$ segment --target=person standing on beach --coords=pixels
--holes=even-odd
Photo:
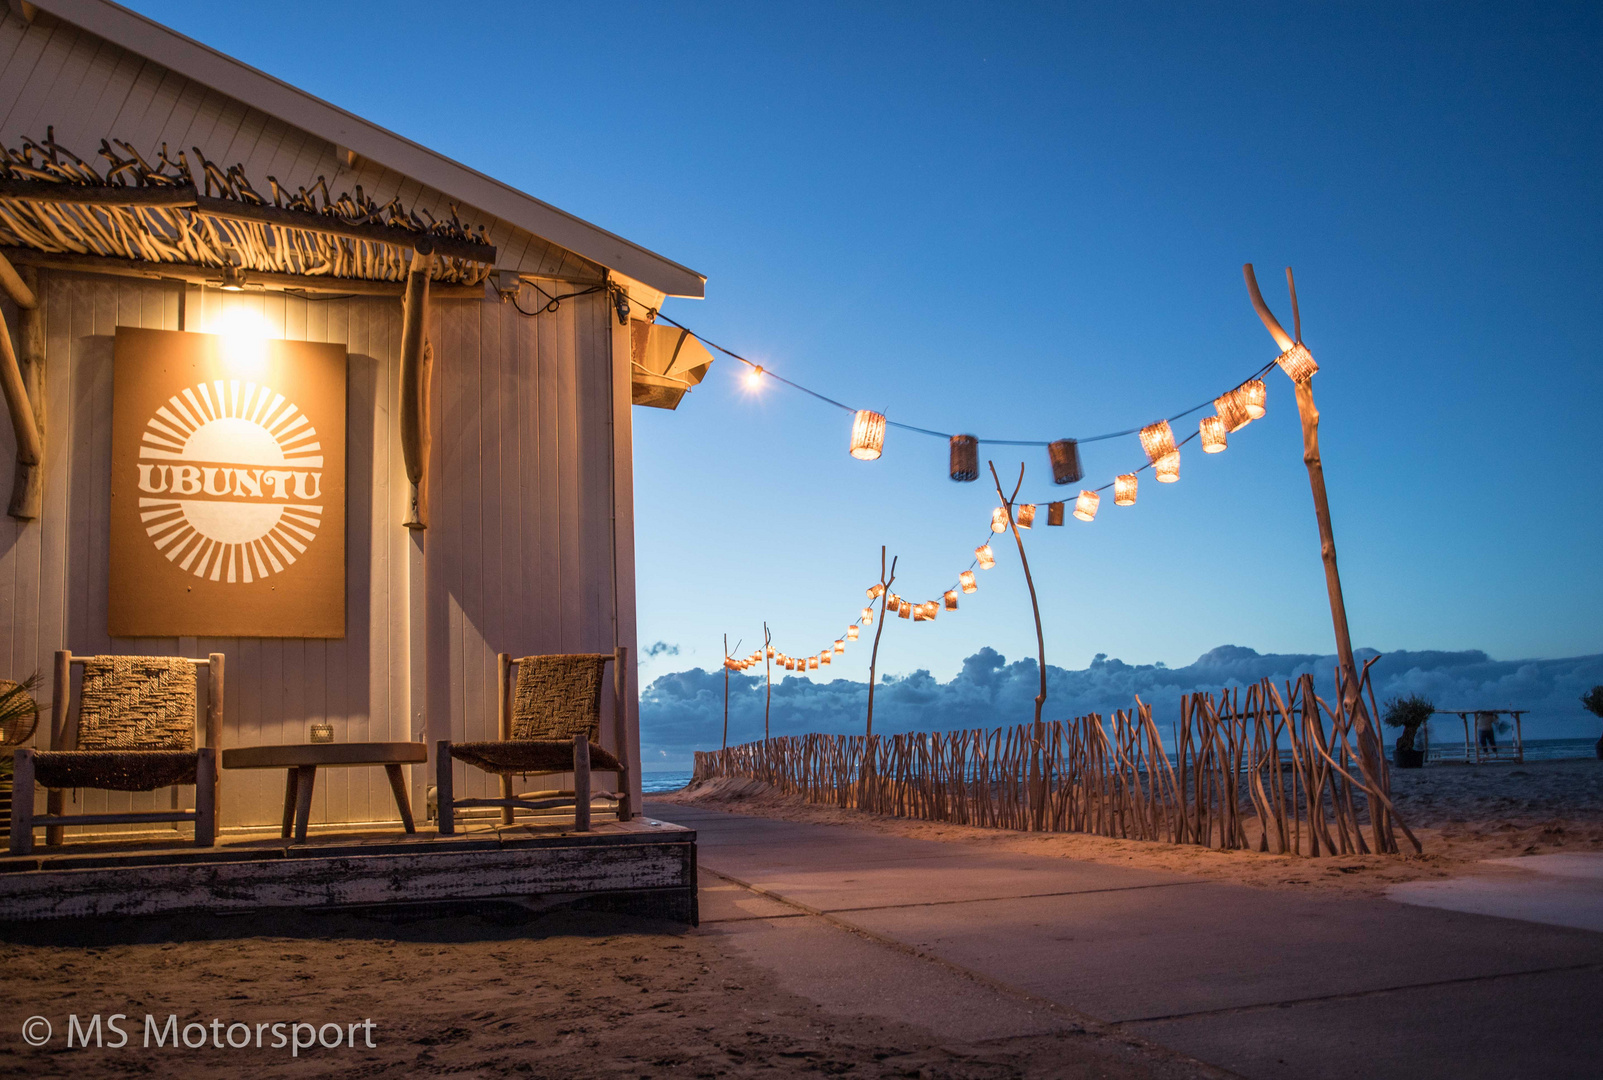
[[[1498,716],[1495,712],[1482,712],[1476,713],[1479,748],[1484,751],[1489,750],[1494,757],[1498,755],[1498,749],[1495,736]]]

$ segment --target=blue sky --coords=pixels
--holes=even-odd
[[[1298,4],[1116,5],[475,5],[460,19],[435,5],[390,3],[341,19],[323,4],[280,3],[267,21],[223,5],[138,0],[135,9],[709,275],[707,300],[672,302],[674,318],[835,398],[939,430],[1038,440],[1134,427],[1214,396],[1275,356],[1242,288],[1241,263],[1256,262],[1272,306],[1287,316],[1282,267],[1296,267],[1306,339],[1323,367],[1315,382],[1336,532],[1355,644],[1380,650],[1481,650],[1500,661],[1603,653],[1598,453],[1603,94],[1603,17],[1595,5]],[[753,398],[724,361],[675,413],[635,410],[641,634],[680,647],[646,662],[645,679],[717,660],[723,632],[751,647],[766,616],[784,650],[813,651],[842,632],[877,574],[880,544],[901,557],[900,590],[919,600],[948,586],[982,535],[995,492],[945,478],[945,443],[894,429],[877,463],[848,457],[846,415],[774,386]],[[1084,670],[1095,654],[1176,668],[1225,643],[1277,654],[1329,653],[1331,632],[1290,383],[1271,372],[1268,414],[1215,456],[1188,447],[1178,485],[1144,484],[1138,505],[1028,536],[1052,665]],[[1034,653],[1034,632],[1016,554],[999,544],[999,563],[955,617],[886,629],[880,671],[950,680],[983,645],[1014,659]],[[1026,497],[1055,497],[1043,450],[989,447],[1005,476],[1027,464]],[[1086,448],[1088,478],[1102,482],[1142,461],[1133,437]],[[863,678],[867,650],[853,649],[834,674]]]

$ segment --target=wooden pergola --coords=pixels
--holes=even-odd
[[[1465,761],[1481,764],[1484,760],[1478,740],[1471,731],[1468,718],[1472,715],[1488,714],[1497,716],[1506,715],[1512,716],[1515,730],[1514,755],[1510,760],[1499,756],[1494,760],[1524,763],[1521,717],[1531,710],[1510,708],[1477,708],[1467,709],[1449,708],[1435,710],[1434,715],[1458,715],[1464,727],[1465,749]],[[1429,760],[1429,725],[1425,724],[1425,752]]]

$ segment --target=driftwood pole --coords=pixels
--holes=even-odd
[[[1342,590],[1318,438],[1319,414],[1315,405],[1310,378],[1293,382],[1303,438],[1305,464],[1308,472],[1321,543],[1321,552],[1341,674],[1343,706],[1356,725],[1366,771],[1376,783],[1383,784],[1385,775],[1379,753],[1379,737],[1363,703]],[[1284,353],[1300,342],[1300,320],[1291,268],[1286,270],[1291,299],[1296,337],[1290,336],[1265,304],[1251,263],[1243,265],[1244,277],[1253,305],[1263,324]],[[1385,810],[1378,806],[1372,807],[1372,822],[1378,843],[1391,830],[1384,826]]]
[[[885,623],[886,602],[895,573],[896,557],[892,558],[887,576],[885,560],[886,550],[882,545],[882,564],[880,604],[879,618],[871,654],[867,708],[867,718],[866,735],[872,737],[872,721],[876,676],[878,646]]]
[[[1021,464],[1020,474],[1012,498],[1004,495],[993,463],[988,461],[998,495],[1006,510],[1012,534],[1017,544],[1030,595],[1038,640],[1039,692],[1035,700],[1035,721],[1038,729],[1042,719],[1042,713],[1047,694],[1047,682],[1044,647],[1044,638],[1037,596],[1024,548],[1013,510],[1013,501],[1022,485],[1025,467]]]
[[[770,736],[769,722],[771,703],[772,655],[771,647],[771,634],[765,620],[764,625],[764,650],[766,685],[765,710],[765,743],[769,740]]]
[[[728,712],[729,688],[729,656],[727,640],[727,634],[723,638],[724,695],[723,718],[723,737],[722,742],[723,748],[727,750]]]

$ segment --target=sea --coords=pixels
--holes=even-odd
[[[644,794],[663,793],[679,790],[687,786],[692,777],[692,772],[687,771],[642,771],[642,790]]]

